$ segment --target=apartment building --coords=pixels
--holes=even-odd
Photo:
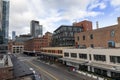
[[[65,47],[70,46],[74,46],[75,41],[74,38],[74,33],[83,31],[83,28],[82,27],[74,26],[69,26],[63,25],[61,26],[57,29],[55,30],[53,35],[52,38],[52,46],[55,47],[62,47],[65,46],[63,47],[67,46]]]

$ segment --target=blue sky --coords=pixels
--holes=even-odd
[[[32,20],[36,20],[40,21],[40,24],[43,25],[44,34],[47,31],[52,32],[56,29],[61,25],[72,25],[73,22],[79,22],[85,20],[89,20],[93,22],[93,27],[95,30],[96,26],[96,21],[100,22],[99,23],[99,27],[103,27],[111,25],[117,24],[117,17],[120,17],[120,1],[118,0],[10,0],[10,30],[9,32],[11,37],[11,32],[14,31],[16,31],[17,35],[23,34],[27,34],[30,33],[30,21]]]

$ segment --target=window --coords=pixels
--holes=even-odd
[[[104,55],[94,55],[94,60],[99,61],[106,61],[106,56]]]
[[[81,54],[80,52],[79,57],[79,58],[83,59],[87,59],[87,54]]]
[[[64,55],[65,57],[69,57],[69,53],[65,52]]]
[[[77,54],[75,53],[71,53],[71,57],[76,58],[77,58]]]
[[[115,46],[115,42],[113,41],[108,41],[108,47],[114,48]]]
[[[94,48],[94,44],[89,45],[92,47],[90,48]]]
[[[115,56],[110,56],[110,62],[116,63]]]
[[[91,34],[90,37],[90,39],[93,39],[93,34]]]
[[[120,56],[110,56],[110,62],[115,63],[120,63]]]
[[[85,36],[83,36],[83,40],[85,40]]]
[[[79,36],[77,36],[77,41],[79,41]]]
[[[58,54],[62,54],[62,50],[58,50]]]
[[[116,80],[119,80],[120,78],[120,73],[112,72],[111,73],[111,77],[116,78]]]
[[[113,37],[115,36],[115,31],[113,29],[110,33],[110,36]]]

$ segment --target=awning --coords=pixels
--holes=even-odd
[[[105,64],[98,63],[93,62],[85,64],[87,65],[98,68],[108,70],[115,72],[119,72],[120,74],[120,66],[116,66]]]
[[[60,60],[67,61],[67,62],[71,62],[79,64],[84,65],[89,62],[87,61],[78,60],[74,59],[64,58],[60,58]]]

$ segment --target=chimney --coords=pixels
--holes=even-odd
[[[96,21],[96,27],[98,30],[99,26],[98,21]]]
[[[118,17],[118,25],[120,25],[120,17]]]

